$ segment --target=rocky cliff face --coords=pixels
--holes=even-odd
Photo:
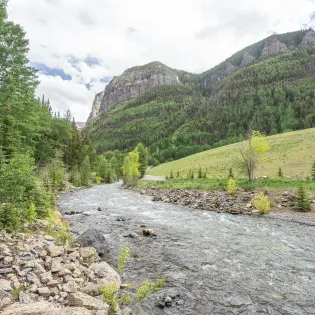
[[[159,62],[152,62],[146,65],[134,67],[126,70],[121,76],[114,77],[106,87],[104,92],[97,94],[93,104],[92,111],[88,120],[89,121],[93,119],[101,112],[107,111],[109,109],[114,105],[118,103],[132,98],[138,95],[146,92],[157,85],[161,85],[180,84],[178,71],[170,68]]]
[[[98,114],[100,110],[101,103],[104,96],[104,91],[97,94],[96,94],[95,98],[93,102],[92,109],[90,115],[88,119],[88,122],[95,118]]]
[[[304,46],[313,45],[315,42],[315,33],[313,29],[309,29],[303,38],[302,42],[301,42],[300,46]]]
[[[284,52],[288,51],[288,50],[287,46],[283,43],[281,43],[275,36],[266,40],[264,47],[262,51],[261,56],[264,57],[278,54]]]

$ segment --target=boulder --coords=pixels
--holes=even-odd
[[[108,264],[104,261],[101,262],[97,263],[90,264],[92,265],[89,268],[89,270],[93,272],[98,278],[103,278],[101,279],[105,280],[110,283],[116,283],[119,288],[121,284],[120,275]]]
[[[76,239],[76,242],[82,246],[83,247],[91,247],[95,248],[98,253],[103,256],[109,253],[110,252],[110,248],[107,244],[105,239],[104,234],[102,231],[95,229],[92,229],[88,230]]]
[[[42,287],[37,289],[39,290],[37,291],[39,295],[45,297],[49,297],[51,293],[50,289],[46,287]]]
[[[3,290],[0,287],[0,310],[1,310],[6,306],[12,303],[13,303],[13,296],[7,292]],[[0,313],[2,314],[1,311]]]
[[[0,289],[2,289],[4,291],[12,291],[11,282],[4,279],[0,279]]]
[[[64,254],[64,247],[62,246],[48,246],[47,248],[48,254],[52,257],[56,257],[60,256]]]
[[[101,300],[83,293],[82,292],[78,292],[69,295],[69,306],[75,306],[84,307],[91,310],[103,310],[107,311],[105,313],[107,314],[109,310],[109,306],[104,302]]]
[[[68,293],[73,293],[77,292],[78,289],[75,281],[74,280],[70,280],[70,281],[63,285],[63,291],[67,292]]]

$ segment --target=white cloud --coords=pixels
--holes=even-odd
[[[102,78],[121,74],[128,67],[158,60],[174,68],[195,72],[207,70],[240,49],[269,35],[273,32],[279,33],[297,30],[309,26],[315,26],[310,20],[312,14],[315,10],[315,0],[241,0],[237,2],[230,0],[161,0],[157,1],[129,0],[94,0],[90,1],[80,0],[11,0],[9,4],[9,17],[24,27],[30,42],[30,61],[44,64],[51,68],[59,68],[73,77],[71,82],[63,81],[58,77],[40,76],[42,82],[38,89],[39,94],[44,92],[52,101],[54,108],[63,111],[69,108],[75,115],[77,120],[84,120],[88,117],[93,98],[93,94],[103,89],[105,84],[101,82]],[[100,64],[89,65],[83,61],[88,57],[100,59]],[[85,83],[91,84],[91,90],[86,89]],[[72,60],[78,60],[75,64]]]

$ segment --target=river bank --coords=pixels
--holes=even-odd
[[[4,315],[52,315],[56,314],[63,315],[104,315],[113,314],[108,304],[104,302],[100,296],[101,290],[109,284],[114,282],[119,290],[121,283],[120,275],[108,264],[100,259],[94,247],[84,247],[74,243],[70,245],[62,245],[52,236],[39,231],[35,233],[19,233],[15,235],[0,231],[0,313]],[[119,308],[115,314],[125,315],[134,314],[127,308],[122,311]],[[77,239],[78,242],[87,242],[84,235]]]
[[[110,258],[115,259],[117,250],[123,243],[130,247],[131,256],[130,260],[121,276],[124,283],[141,283],[145,280],[165,279],[166,287],[157,294],[149,297],[140,304],[132,303],[130,307],[137,313],[149,315],[166,315],[253,314],[313,314],[315,310],[312,293],[315,289],[314,269],[315,247],[314,227],[272,218],[271,214],[266,216],[254,215],[232,215],[221,212],[192,209],[188,207],[170,203],[152,201],[152,197],[121,188],[119,183],[97,186],[61,196],[59,204],[61,211],[70,223],[73,233],[80,234],[92,228],[103,234],[104,238],[101,243],[104,253],[104,259],[110,262]],[[154,230],[155,236],[147,237],[142,234],[143,227]],[[164,304],[165,298],[170,299],[170,304]],[[70,215],[71,210],[82,213]],[[103,211],[98,211],[99,206]]]

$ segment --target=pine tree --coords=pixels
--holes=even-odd
[[[198,171],[198,178],[203,178],[203,176],[201,166]]]
[[[174,179],[173,171],[171,171],[169,179]]]
[[[80,168],[81,180],[82,185],[85,186],[89,186],[90,184],[91,168],[89,156],[87,154],[84,159]]]
[[[296,207],[298,211],[300,211],[305,212],[310,211],[310,201],[308,197],[304,186],[301,184],[298,189],[297,195],[295,197],[297,202],[296,203]]]
[[[283,176],[282,168],[280,166],[278,172],[278,177],[282,178]]]
[[[180,172],[178,170],[176,176],[178,178],[180,178]]]

